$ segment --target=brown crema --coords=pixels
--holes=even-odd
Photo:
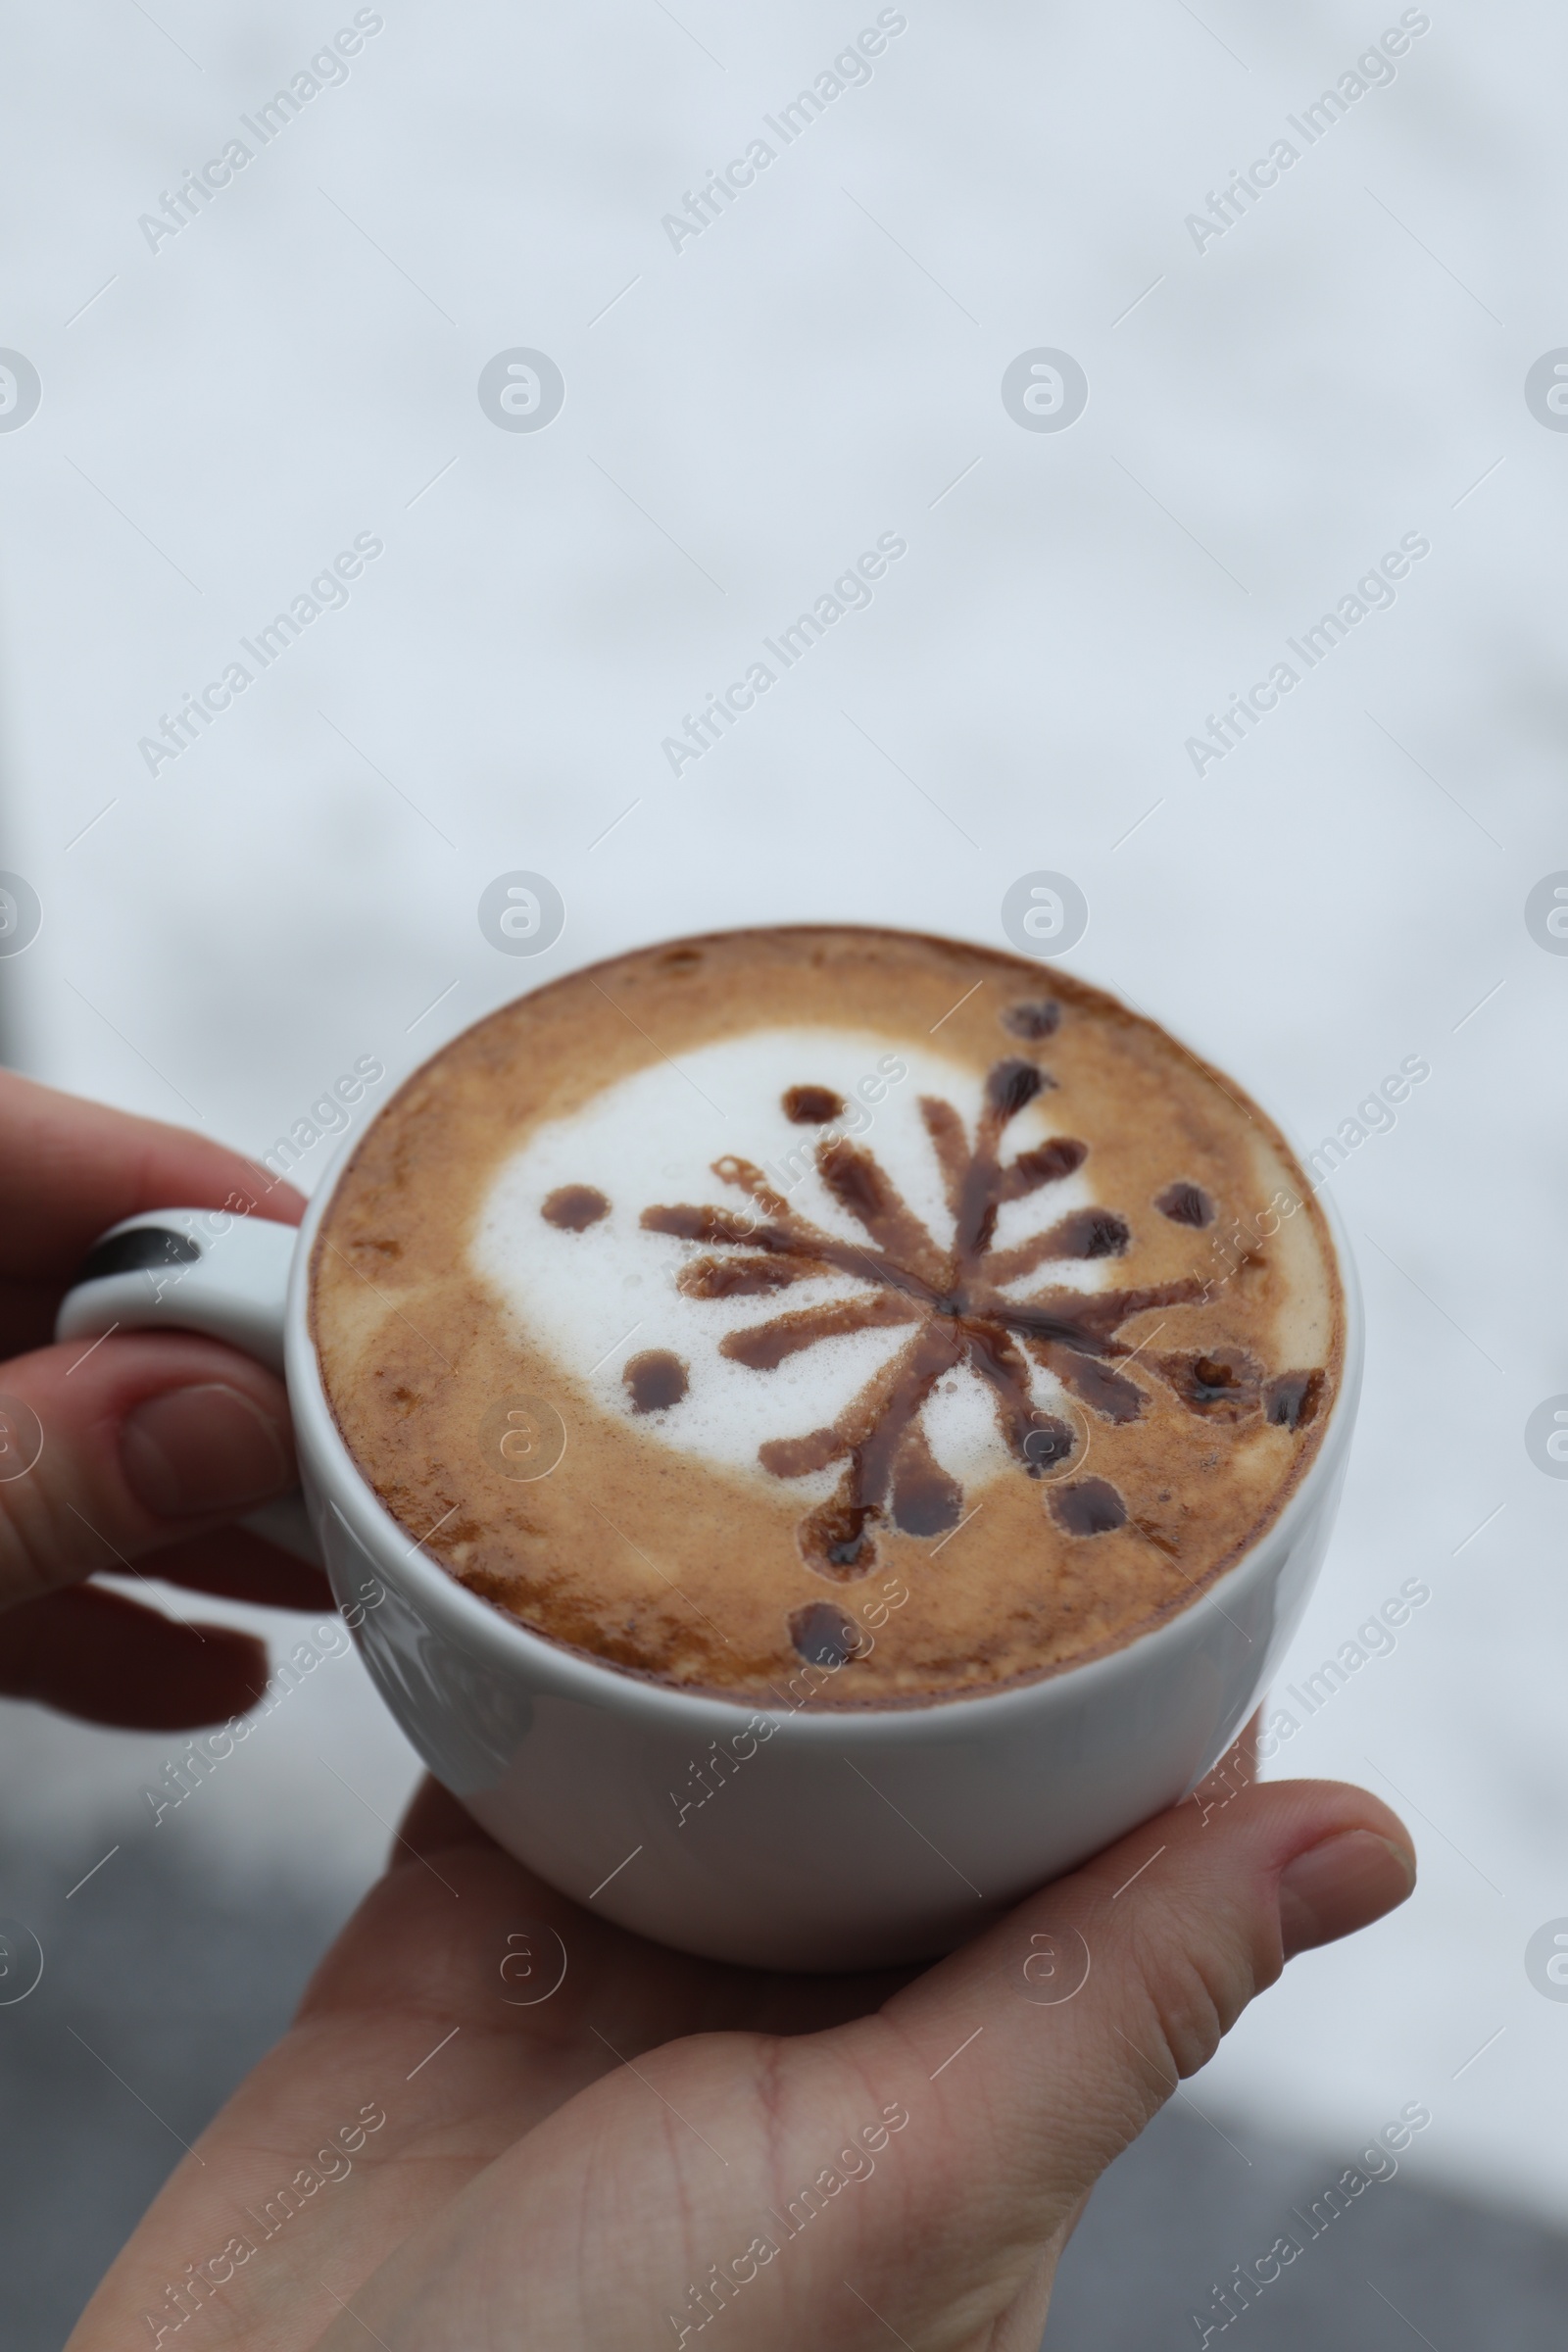
[[[1273,1522],[1317,1451],[1343,1375],[1346,1308],[1331,1240],[1306,1177],[1275,1127],[1236,1087],[1104,992],[1025,959],[920,935],[829,926],[735,931],[640,951],[559,981],[492,1014],[443,1049],[383,1106],[345,1167],[320,1228],[312,1267],[311,1321],[333,1416],[359,1470],[400,1526],[472,1592],[553,1642],[646,1679],[778,1707],[892,1706],[977,1695],[1104,1655],[1192,1604]],[[812,1177],[786,1190],[736,1134],[702,1191],[677,1199],[627,1133],[623,1183],[559,1182],[528,1212],[541,1249],[587,1249],[614,1214],[650,1251],[635,1353],[592,1386],[480,1271],[473,1241],[500,1171],[543,1130],[586,1111],[612,1087],[721,1042],[783,1029],[868,1035],[922,1067],[936,1048],[970,1078],[975,1116],[926,1090],[906,1109],[946,1211],[919,1214],[885,1165],[877,1133],[843,1132],[844,1098],[804,1065],[779,1099]],[[890,1335],[856,1392],[821,1427],[796,1427],[786,1404],[752,1467],[730,1468],[671,1439],[704,1396],[662,1298],[713,1303],[716,1357],[762,1384],[848,1334]],[[979,1468],[956,1469],[935,1406],[956,1381],[974,1388],[995,1436]],[[534,1399],[561,1416],[568,1442],[547,1476],[523,1477]]]

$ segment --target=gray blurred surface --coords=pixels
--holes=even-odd
[[[1437,2352],[1560,2352],[1568,2326],[1568,2239],[1504,2212],[1432,2192],[1399,2178],[1375,2183],[1311,2240],[1292,2210],[1319,2199],[1355,2151],[1285,2146],[1228,2118],[1230,2144],[1180,2103],[1168,2106],[1104,2179],[1062,2260],[1044,2352],[1193,2352],[1202,2339],[1194,2313],[1216,2328],[1209,2344],[1262,2352],[1401,2352],[1424,2341]],[[1251,2263],[1293,2229],[1301,2251],[1229,2323],[1213,2298],[1235,2265]]]
[[[337,1899],[292,1871],[262,1867],[212,1842],[178,1847],[144,1831],[68,1903],[53,1850],[8,1840],[0,1849],[0,1912],[26,1921],[45,1949],[44,1975],[26,1999],[0,2009],[0,2342],[7,2352],[59,2352],[87,2299],[182,2152],[282,2031],[321,1951],[360,1897],[355,1886]]]

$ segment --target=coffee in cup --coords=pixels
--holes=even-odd
[[[764,1706],[910,1707],[1019,1686],[1103,1655],[1193,1606],[1273,1523],[1315,1456],[1345,1366],[1346,1305],[1327,1225],[1298,1161],[1263,1111],[1146,1016],[1060,971],[959,943],[866,927],[749,929],[649,948],[570,975],[488,1016],[448,1045],[380,1110],[334,1187],[313,1252],[310,1310],[328,1404],[358,1469],[404,1533],[470,1591],[548,1640],[634,1677]]]

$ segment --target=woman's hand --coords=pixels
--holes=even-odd
[[[164,1206],[231,1207],[295,1225],[305,1205],[293,1189],[237,1154],[186,1132],[57,1094],[11,1073],[0,1073],[0,1695],[34,1699],[104,1724],[178,1730],[222,1720],[251,1706],[267,1678],[264,1646],[241,1632],[180,1624],[91,1580],[96,1572],[153,1577],[234,1598],[330,1612],[333,1600],[320,1572],[228,1522],[296,1483],[283,1384],[252,1359],[212,1340],[172,1332],[117,1332],[95,1343],[51,1344],[56,1308],[94,1240],[122,1217]]]
[[[1095,2180],[1294,1954],[1360,1928],[1403,1900],[1414,1880],[1406,1834],[1376,1798],[1332,1783],[1255,1785],[1229,1759],[1220,1802],[1186,1802],[1026,1902],[987,1935],[920,1976],[779,1977],[693,1960],[634,1937],[559,1895],[499,1850],[445,1792],[428,1784],[416,1800],[394,1864],[318,1969],[294,2026],[182,2162],[94,2298],[67,2352],[241,2346],[251,2352],[629,2352],[710,2343],[743,2352],[1037,2352],[1057,2256]]]

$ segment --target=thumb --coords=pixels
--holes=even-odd
[[[1029,1901],[992,1932],[893,1998],[877,2020],[845,2031],[848,2038],[897,2032],[904,2062],[877,2068],[922,2130],[914,2262],[889,2268],[883,2282],[912,2317],[958,2299],[995,2317],[1040,2283],[1093,2183],[1185,2079],[1205,2064],[1252,1997],[1275,1981],[1289,1958],[1367,1925],[1408,1897],[1416,1872],[1409,1839],[1397,1818],[1369,1793],[1337,1784],[1301,1782],[1248,1787],[1233,1755],[1199,1792]]]
[[[267,1368],[218,1342],[181,1332],[110,1336],[86,1349],[75,1342],[18,1356],[0,1369],[0,1612],[40,1598],[98,1571],[131,1567],[139,1557],[215,1526],[292,1488],[296,1475],[285,1391]]]

